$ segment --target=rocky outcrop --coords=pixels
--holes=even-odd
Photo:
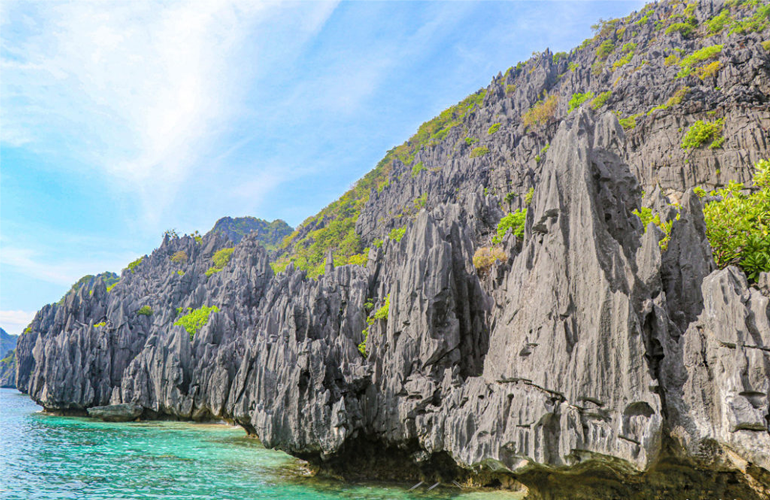
[[[15,356],[15,349],[18,337],[17,335],[10,335],[0,327],[0,388],[15,388],[16,371]]]
[[[508,164],[484,156],[469,159],[442,148],[446,169],[437,177],[409,176],[412,191],[387,187],[373,194],[357,222],[364,239],[381,234],[383,215],[420,192],[431,194],[424,208],[400,217],[405,235],[371,247],[366,265],[335,266],[329,255],[323,276],[313,280],[292,264],[276,275],[256,234],[245,235],[221,270],[212,269],[212,256],[233,243],[215,231],[201,238],[167,236],[159,248],[123,274],[110,292],[98,279],[91,294],[81,290],[40,311],[17,347],[18,387],[51,411],[81,413],[109,405],[126,405],[146,418],[229,419],[260,438],[267,447],[279,448],[346,477],[417,478],[527,488],[532,498],[766,498],[770,493],[770,372],[770,276],[763,274],[754,288],[736,267],[716,271],[706,236],[701,200],[688,188],[690,181],[649,189],[658,172],[638,168],[639,132],[624,130],[615,114],[583,106],[547,128],[549,149],[530,171],[513,151]],[[482,273],[473,266],[473,254],[485,244],[504,212],[499,198],[483,191],[499,176],[519,176],[535,187],[521,241],[509,235],[500,246],[504,256]],[[504,77],[496,79],[475,119],[491,120],[499,106],[523,107],[534,96],[564,68],[551,57],[521,79],[532,80],[509,98],[499,96]],[[191,334],[178,324],[179,315],[204,306],[217,308],[203,328]],[[499,129],[501,147],[542,146],[517,123],[518,132]],[[644,205],[671,223],[670,240],[652,223],[645,229],[634,212]],[[760,88],[767,57],[758,63],[743,61],[737,74],[749,67]],[[754,50],[757,41],[750,35],[735,51]],[[629,91],[622,107],[649,98]],[[665,2],[654,10],[658,18],[676,6]],[[689,47],[690,40],[661,39]],[[753,151],[739,157],[741,162],[760,153]],[[702,3],[698,15],[715,4]],[[187,259],[171,259],[183,251]]]
[[[137,419],[143,413],[143,407],[135,404],[119,404],[113,405],[92,407],[87,410],[88,416],[100,419],[107,422],[127,422]]]

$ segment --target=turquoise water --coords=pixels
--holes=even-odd
[[[520,497],[509,494],[476,492],[462,493],[455,489],[438,489],[431,492],[408,492],[405,485],[353,484],[319,480],[305,476],[297,461],[283,453],[265,449],[254,439],[247,438],[241,429],[223,425],[170,422],[105,423],[85,418],[52,416],[39,413],[40,409],[27,397],[14,390],[0,389],[0,499],[206,499],[229,500],[262,499],[409,499],[512,500]]]

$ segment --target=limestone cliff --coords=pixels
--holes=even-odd
[[[160,247],[123,275],[110,292],[99,278],[90,294],[83,289],[40,311],[17,347],[17,385],[49,410],[79,414],[98,406],[122,404],[148,418],[166,416],[187,419],[225,418],[238,423],[269,447],[279,448],[346,477],[422,478],[527,488],[532,498],[763,498],[770,496],[770,277],[766,272],[752,288],[737,267],[716,270],[707,239],[701,203],[691,187],[720,185],[727,179],[750,180],[751,162],[767,155],[769,56],[756,32],[706,34],[723,4],[664,2],[617,22],[583,48],[558,58],[548,52],[492,81],[481,106],[413,157],[426,171],[394,159],[388,185],[372,191],[355,225],[360,237],[370,242],[402,224],[406,234],[371,245],[365,265],[335,266],[331,254],[317,280],[290,262],[284,272],[274,273],[267,250],[250,233],[235,245],[228,262],[211,271],[230,240],[213,232],[201,238],[167,236]],[[475,251],[488,243],[504,210],[524,205],[523,195],[534,186],[522,239],[508,235],[502,243],[505,258],[481,272],[472,265]],[[718,76],[682,76],[664,60],[675,47],[686,52],[721,43]],[[725,119],[723,148],[682,150],[680,129],[697,119]],[[673,220],[669,242],[661,248],[662,232],[652,223],[645,229],[633,211],[648,206]],[[525,125],[525,114],[545,92],[559,96],[553,116],[541,123]],[[194,336],[177,324],[181,314],[204,307],[217,308]],[[567,112],[571,94],[612,91],[602,106],[585,104]],[[697,37],[667,28],[680,16],[693,18],[704,36]],[[601,58],[599,48],[609,38],[619,48],[633,38],[636,48]],[[734,19],[752,19],[764,6],[730,4]],[[681,101],[653,111],[683,86],[689,87]]]

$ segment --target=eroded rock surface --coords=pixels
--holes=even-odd
[[[644,115],[636,129],[624,130],[615,114],[583,106],[535,133],[512,118],[557,81],[569,88],[591,88],[610,75],[593,75],[580,54],[571,55],[581,66],[574,72],[547,52],[531,73],[517,73],[517,90],[504,89],[510,75],[496,77],[481,109],[466,121],[471,134],[508,115],[512,129],[500,128],[489,141],[491,155],[470,159],[464,145],[458,154],[447,142],[420,152],[419,160],[442,162],[442,171],[413,176],[394,170],[391,186],[373,193],[358,222],[360,234],[369,240],[391,225],[390,215],[424,192],[429,194],[427,208],[400,218],[407,223],[404,239],[371,246],[367,265],[334,267],[331,258],[317,281],[292,266],[274,275],[267,252],[251,234],[243,238],[222,270],[205,275],[216,252],[233,244],[221,235],[169,238],[133,270],[126,270],[110,293],[97,279],[92,295],[82,290],[42,309],[17,345],[18,386],[51,411],[82,412],[104,405],[137,405],[145,416],[233,420],[264,442],[348,477],[457,479],[477,484],[524,485],[533,498],[765,498],[770,494],[770,417],[770,311],[767,273],[751,288],[738,268],[716,270],[705,233],[701,201],[689,188],[700,182],[717,186],[727,177],[749,181],[748,162],[767,152],[765,127],[768,59],[754,33],[740,40],[725,33],[713,38],[726,44],[719,82],[733,89],[727,97],[700,88],[693,103]],[[535,186],[522,242],[509,235],[501,245],[506,257],[482,273],[471,262],[504,213],[500,198],[483,191],[511,185],[520,194]],[[686,169],[675,156],[683,153],[669,131],[708,110],[707,103],[725,113],[730,149],[694,152]],[[612,91],[624,113],[674,92],[677,83],[660,84],[644,64]],[[180,308],[218,307],[194,337],[175,324]],[[648,206],[672,225],[670,240],[661,248],[662,233],[653,223],[645,229],[633,211]],[[647,40],[660,68],[668,46],[695,47],[695,41],[660,34],[660,41]],[[656,6],[654,19],[681,7],[669,2]],[[704,1],[695,11],[701,18],[721,4]],[[524,156],[551,144],[539,162]],[[679,174],[665,174],[668,163],[681,166]],[[524,205],[520,195],[505,209]],[[171,261],[182,250],[188,259]]]

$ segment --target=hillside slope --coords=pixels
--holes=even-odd
[[[227,217],[223,217],[216,222],[211,232],[220,232],[226,236],[235,243],[239,243],[244,236],[253,232],[258,232],[258,240],[264,244],[269,250],[274,249],[294,230],[285,221],[278,219],[271,222],[261,219],[253,217],[239,217],[235,218]]]
[[[17,386],[50,411],[81,415],[97,406],[126,404],[145,418],[229,419],[274,447],[348,478],[417,479],[526,489],[531,498],[768,498],[770,488],[770,274],[758,272],[753,287],[738,266],[715,267],[702,205],[717,198],[697,196],[692,187],[717,188],[732,179],[751,184],[755,161],[768,157],[770,58],[764,40],[770,7],[763,2],[695,3],[661,2],[620,20],[601,23],[594,38],[567,55],[545,52],[495,78],[489,86],[426,124],[406,144],[395,149],[353,189],[289,235],[275,258],[249,233],[236,245],[217,231],[201,237],[166,235],[159,249],[128,267],[109,291],[102,278],[38,312],[17,346]],[[511,232],[497,230],[507,211],[522,216]]]

